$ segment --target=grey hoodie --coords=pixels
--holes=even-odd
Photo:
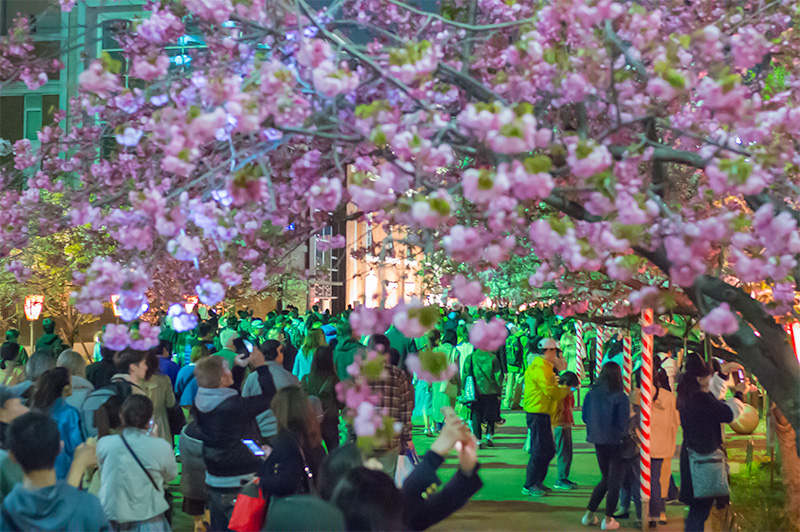
[[[3,502],[4,511],[0,515],[0,530],[38,530],[61,531],[77,530],[94,531],[110,531],[111,528],[98,498],[86,492],[81,491],[60,480],[54,485],[36,490],[28,490],[18,483]]]
[[[87,395],[95,389],[93,385],[86,379],[82,377],[73,375],[71,378],[72,394],[65,400],[68,404],[76,408],[80,411],[82,408],[83,403]]]

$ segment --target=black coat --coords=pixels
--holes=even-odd
[[[429,451],[424,455],[419,464],[404,481],[402,489],[403,505],[403,521],[407,530],[417,531],[424,530],[445,519],[465,505],[472,496],[480,490],[483,484],[477,473],[477,468],[469,477],[458,470],[448,483],[440,490],[436,491],[441,482],[436,473],[439,466],[444,462],[444,458],[433,451]]]
[[[269,399],[261,395],[246,397],[236,395],[223,401],[215,408],[208,412],[194,411],[203,444],[203,458],[208,473],[215,476],[237,476],[257,472],[263,463],[263,459],[254,455],[242,441],[244,439],[258,439],[258,434],[255,416],[268,409],[270,405]]]

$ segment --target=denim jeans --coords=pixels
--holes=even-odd
[[[658,518],[661,512],[665,512],[665,503],[661,491],[661,481],[660,483],[661,470],[664,463],[664,459],[658,458],[653,458],[651,461],[651,497],[649,505],[649,517],[654,518]]]
[[[555,455],[555,444],[551,427],[551,423],[549,414],[537,413],[526,413],[527,425],[530,432],[530,456],[526,471],[526,479],[524,487],[528,488],[540,486],[543,482],[546,476],[548,467],[550,462]]]
[[[240,488],[222,488],[212,487],[207,485],[207,505],[210,515],[209,532],[229,531],[228,527],[236,499],[240,491]]]
[[[573,452],[572,427],[554,427],[554,437],[556,449],[558,480],[561,481],[569,480],[569,476],[572,462]]]
[[[642,512],[640,486],[640,460],[638,456],[625,462],[624,467],[624,475],[620,491],[620,506],[624,514],[628,513],[630,508],[631,499],[633,499],[635,511],[637,519],[641,519]]]

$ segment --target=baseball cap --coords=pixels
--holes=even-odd
[[[542,350],[553,348],[558,349],[560,348],[559,344],[554,339],[550,338],[544,338],[539,341],[538,348]]]

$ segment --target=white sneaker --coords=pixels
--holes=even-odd
[[[619,523],[612,517],[606,517],[603,521],[601,525],[601,530],[615,530],[620,527]]]
[[[599,522],[598,518],[596,517],[594,513],[587,510],[587,511],[581,520],[581,524],[585,526],[596,526]]]

